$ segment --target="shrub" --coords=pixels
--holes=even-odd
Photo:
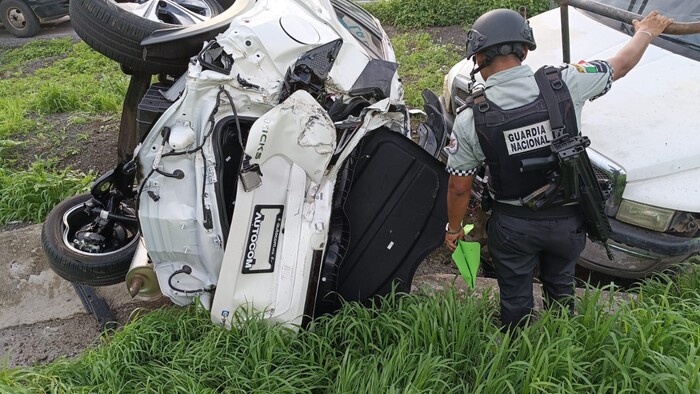
[[[432,26],[442,26],[461,25],[470,26],[473,21],[486,11],[497,8],[507,8],[515,10],[522,6],[526,6],[529,17],[550,9],[550,0],[491,0],[487,1],[479,0],[381,0],[376,2],[366,4],[365,8],[383,23],[403,29],[412,28],[420,28]]]

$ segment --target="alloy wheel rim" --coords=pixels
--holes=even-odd
[[[204,22],[210,19],[214,16],[214,12],[207,1],[199,0],[145,0],[147,1],[125,2],[115,3],[123,9],[137,16],[156,22],[186,26]]]

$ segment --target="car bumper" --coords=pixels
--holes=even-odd
[[[32,8],[37,17],[43,22],[58,19],[65,16],[69,14],[69,0],[62,1],[48,0],[40,0],[33,3],[35,3]]]
[[[670,266],[680,263],[692,257],[700,255],[700,238],[685,238],[643,229],[610,219],[613,233],[609,243],[615,257],[613,261],[609,260],[602,245],[589,241],[580,257],[579,265],[594,271],[619,277],[636,279],[646,277],[653,273],[662,271]]]

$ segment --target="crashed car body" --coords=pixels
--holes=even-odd
[[[700,93],[700,86],[694,81],[700,73],[700,34],[682,35],[664,35],[653,42],[636,68],[615,84],[604,97],[588,103],[582,113],[581,132],[590,138],[588,153],[599,179],[609,181],[613,190],[604,207],[613,231],[609,243],[615,256],[614,260],[609,260],[601,244],[589,241],[578,263],[591,270],[624,278],[642,278],[700,254],[700,135],[696,132],[700,119],[695,101]],[[571,64],[579,60],[609,59],[627,42],[634,29],[628,24],[570,6],[568,12]],[[562,21],[560,9],[554,9],[529,19],[535,35],[537,49],[529,52],[524,62],[534,69],[562,60]],[[600,0],[599,3],[640,14],[645,14],[655,9],[679,22],[698,22],[700,13],[700,4],[695,1],[667,1]],[[448,72],[442,99],[447,112],[453,114],[468,96],[472,62],[465,58]]]
[[[148,297],[160,292],[181,306],[198,301],[211,311],[212,321],[229,328],[239,308],[254,308],[270,320],[302,325],[315,316],[337,310],[342,300],[363,302],[394,289],[408,291],[416,268],[426,255],[441,244],[446,216],[446,175],[434,149],[431,153],[413,141],[393,50],[379,23],[367,12],[346,0],[238,0],[217,19],[227,18],[227,29],[201,45],[201,50],[189,63],[187,72],[173,84],[152,84],[138,106],[137,121],[146,131],[131,160],[97,182],[90,198],[51,213],[57,226],[45,225],[42,235],[47,255],[71,254],[74,271],[70,272],[64,258],[51,258],[53,268],[65,278],[90,284],[100,282],[90,264],[80,264],[86,254],[107,255],[105,238],[117,238],[113,230],[98,234],[96,220],[120,220],[130,213],[110,213],[104,197],[118,193],[111,189],[131,172],[136,179],[120,191],[133,188],[139,230],[120,230],[122,248],[137,248],[125,279],[133,294]],[[146,49],[187,36],[199,36],[204,26],[155,35],[144,42]],[[70,216],[86,209],[95,216],[94,220]]]

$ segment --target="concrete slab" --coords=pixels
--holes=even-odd
[[[41,245],[40,235],[42,226],[38,224],[14,230],[0,232],[0,329],[22,325],[28,325],[53,320],[70,318],[76,315],[88,313],[71,283],[61,278],[50,269]],[[96,294],[105,299],[111,310],[131,305],[136,308],[144,304],[144,302],[130,298],[125,283],[95,288]]]
[[[415,277],[412,287],[411,292],[415,293],[420,292],[427,294],[433,294],[453,288],[457,291],[462,293],[470,291],[469,287],[461,276],[454,274],[434,273],[436,274],[426,274]],[[491,298],[495,298],[499,293],[498,283],[496,279],[484,277],[477,277],[475,290],[473,294],[478,295],[485,294]],[[605,289],[601,291],[602,296],[601,300],[612,300],[611,310],[616,309],[620,304],[636,298],[636,293],[614,292],[611,298],[611,293]],[[542,287],[540,283],[533,282],[534,310],[540,310],[544,307],[543,302]],[[578,287],[575,290],[577,297],[583,297],[587,289]]]

